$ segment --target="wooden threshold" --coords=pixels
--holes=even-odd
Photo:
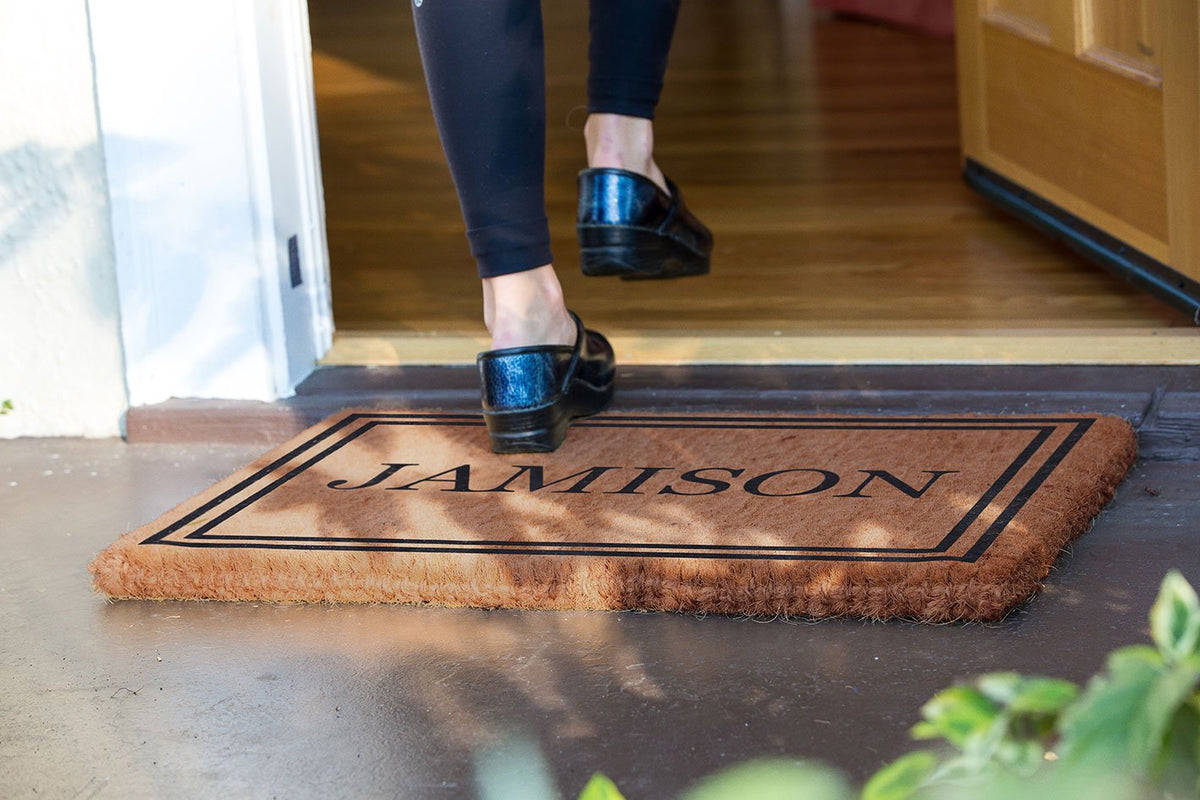
[[[716,364],[773,365],[915,365],[958,364],[987,365],[1200,365],[1200,332],[1186,328],[1130,328],[1070,329],[980,330],[877,330],[781,332],[695,331],[685,334],[662,331],[618,331],[608,335],[623,365],[693,365]],[[473,365],[477,353],[488,348],[487,337],[459,332],[419,333],[400,331],[350,331],[339,331],[321,366]]]

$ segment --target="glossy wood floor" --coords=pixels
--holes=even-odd
[[[799,0],[690,0],[684,3],[656,128],[658,161],[717,235],[713,271],[707,278],[636,284],[580,277],[573,237],[574,173],[581,167],[586,75],[586,3],[544,2],[549,73],[547,194],[557,262],[570,304],[591,324],[623,341],[621,351],[634,361],[754,361],[756,352],[778,360],[1040,360],[1034,355],[1084,348],[1083,362],[1111,360],[1100,351],[1115,342],[1121,360],[1185,361],[1199,353],[1191,321],[989,207],[960,181],[953,43],[867,23],[816,16]],[[309,0],[338,342],[331,363],[465,360],[483,340],[478,287],[455,197],[429,109],[407,2]]]

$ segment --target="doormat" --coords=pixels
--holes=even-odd
[[[1060,552],[1107,503],[1135,458],[1136,436],[1121,418],[1093,416],[896,417],[635,415],[607,414],[574,423],[564,447],[552,454],[492,455],[480,415],[349,410],[326,420],[106,549],[90,565],[96,589],[112,598],[414,603],[495,608],[647,610],[763,616],[904,618],[927,621],[996,620],[1037,592]]]

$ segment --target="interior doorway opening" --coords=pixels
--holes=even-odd
[[[556,263],[570,306],[613,340],[624,363],[1178,362],[1196,358],[1193,321],[991,207],[962,183],[954,43],[917,32],[815,12],[805,0],[690,0],[683,5],[656,127],[656,160],[686,191],[689,203],[716,234],[712,274],[702,279],[633,283],[581,277],[574,237],[575,174],[583,162],[587,22],[585,3],[543,3],[547,43],[547,199]],[[409,6],[392,0],[309,0],[336,334],[327,364],[469,363],[486,344],[478,283],[425,91]]]

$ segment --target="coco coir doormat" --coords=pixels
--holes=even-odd
[[[897,617],[933,621],[998,619],[1037,591],[1062,548],[1101,510],[1135,458],[1135,437],[1129,425],[1119,418],[1091,416],[901,417],[605,415],[574,423],[565,445],[554,454],[492,455],[481,417],[467,414],[352,411],[332,417],[109,547],[90,566],[97,590],[113,598],[422,603],[536,609],[634,609],[757,615]]]

